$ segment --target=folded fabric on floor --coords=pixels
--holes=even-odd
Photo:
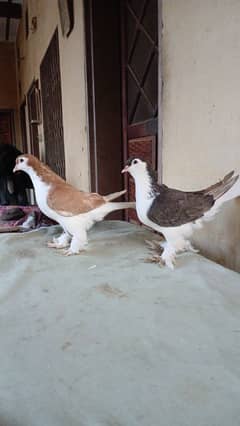
[[[10,206],[0,206],[0,232],[12,232],[25,231],[52,225],[56,223],[50,219],[43,214],[36,205],[26,206]]]

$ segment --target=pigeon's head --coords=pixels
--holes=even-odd
[[[29,161],[28,155],[19,155],[16,159],[15,168],[14,166],[13,172],[22,171],[26,172],[28,171],[30,167],[28,163]]]
[[[123,173],[129,172],[133,177],[135,177],[145,172],[147,167],[147,163],[138,158],[132,157],[128,159],[122,172]]]

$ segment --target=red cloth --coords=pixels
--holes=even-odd
[[[56,224],[57,223],[53,221],[43,214],[36,205],[24,206],[15,206],[9,205],[7,206],[0,206],[0,224],[1,228],[6,228],[18,226],[22,225],[28,217],[29,213],[35,212],[36,215],[35,226],[34,228],[38,228],[42,226],[48,226]],[[19,208],[26,214],[21,218],[16,220],[4,221],[1,220],[1,216],[3,212],[7,212],[8,210],[12,210],[14,207]]]

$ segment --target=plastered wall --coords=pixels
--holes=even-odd
[[[86,91],[85,78],[85,50],[83,7],[83,0],[74,0],[74,28],[68,39],[62,36],[57,0],[29,0],[24,2],[23,7],[23,16],[25,16],[26,5],[28,5],[29,21],[31,26],[31,20],[33,16],[37,16],[37,29],[33,34],[30,27],[29,38],[26,40],[25,34],[25,19],[23,19],[20,26],[17,45],[18,43],[20,58],[19,77],[21,80],[21,101],[24,98],[34,78],[40,79],[40,65],[53,34],[57,26],[59,34],[60,66],[61,75],[63,119],[65,151],[66,169],[66,179],[80,189],[89,189],[89,165],[87,127]],[[39,129],[40,135],[40,139],[44,137],[42,126]]]
[[[240,0],[163,0],[162,8],[163,18],[163,45],[162,60],[164,85],[163,94],[163,180],[166,184],[186,190],[199,189],[212,183],[232,169],[240,172],[240,27],[239,23],[240,11]],[[195,234],[195,243],[205,255],[231,268],[240,271],[240,199],[227,204],[212,223],[208,224],[203,230]]]

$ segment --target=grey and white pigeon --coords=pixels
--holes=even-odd
[[[146,162],[138,158],[129,158],[122,173],[129,172],[135,180],[136,209],[139,220],[148,227],[163,234],[166,240],[163,244],[163,250],[160,261],[173,269],[177,252],[186,251],[195,251],[189,239],[195,228],[201,227],[203,221],[211,219],[215,214],[223,203],[240,195],[240,184],[239,176],[232,171],[217,183],[199,191],[189,192],[182,191],[170,188],[163,184],[158,184],[155,172]]]
[[[29,154],[25,154],[17,157],[14,172],[21,170],[28,174],[32,181],[35,190],[36,200],[40,210],[47,216],[60,224],[63,229],[63,233],[59,237],[48,243],[48,247],[59,248],[66,248],[65,255],[77,254],[84,250],[87,244],[87,231],[97,222],[101,221],[109,213],[117,210],[129,208],[135,208],[135,203],[131,202],[113,202],[112,200],[119,197],[125,193],[125,190],[103,196],[97,193],[92,193],[81,191],[69,184],[34,156]]]

